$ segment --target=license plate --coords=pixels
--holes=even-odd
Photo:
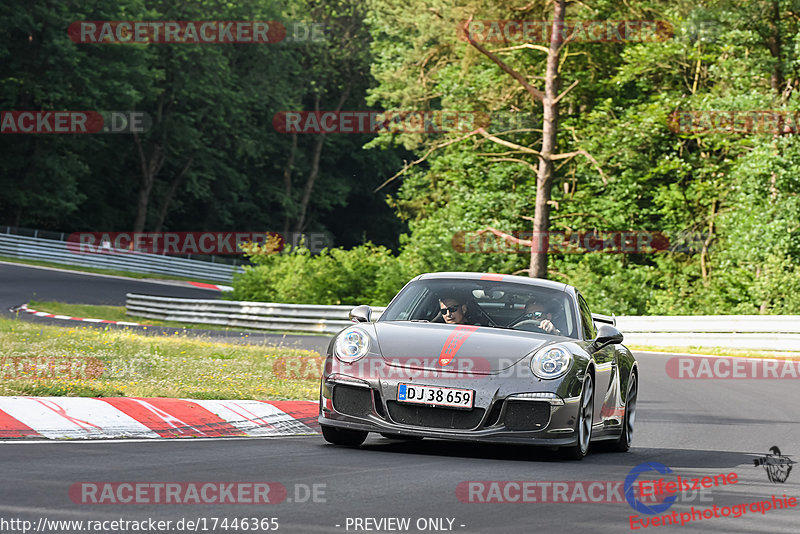
[[[468,409],[472,409],[474,402],[474,391],[472,390],[420,385],[416,384],[398,384],[397,401],[399,402]]]

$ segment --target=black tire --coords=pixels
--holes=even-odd
[[[359,446],[367,439],[368,432],[364,431],[350,430],[321,425],[321,428],[324,439],[328,442],[336,445],[349,446]]]
[[[588,454],[591,441],[594,406],[594,388],[593,379],[591,374],[587,374],[583,384],[575,426],[575,431],[577,435],[577,440],[574,445],[563,447],[561,452],[566,458],[574,460],[581,460]]]
[[[627,452],[630,448],[632,443],[636,411],[636,405],[638,397],[638,385],[636,373],[632,372],[629,379],[628,390],[626,397],[625,415],[623,421],[623,426],[621,436],[611,446],[611,450],[618,452]]]
[[[416,441],[424,439],[420,436],[412,436],[404,435],[389,433],[380,433],[380,435],[387,439],[395,440],[410,441]]]

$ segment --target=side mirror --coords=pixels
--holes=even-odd
[[[356,322],[370,322],[372,310],[369,305],[361,305],[354,308],[350,311],[348,316],[351,321]]]
[[[595,339],[591,344],[594,350],[598,350],[609,344],[618,344],[623,342],[623,334],[614,326],[607,324],[602,324],[598,329],[597,337]]]

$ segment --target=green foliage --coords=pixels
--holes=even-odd
[[[234,299],[337,304],[385,304],[410,277],[428,271],[488,271],[521,274],[528,265],[528,255],[465,253],[453,245],[456,236],[492,227],[505,232],[528,231],[536,200],[536,155],[514,147],[540,148],[542,108],[515,79],[458,35],[464,20],[549,20],[553,2],[497,0],[335,0],[257,0],[241,3],[206,0],[176,4],[157,0],[30,2],[10,0],[0,7],[0,109],[138,109],[156,118],[152,131],[140,136],[145,157],[165,154],[145,211],[145,229],[314,231],[337,229],[337,241],[355,249],[333,248],[314,257],[302,247],[277,255],[250,255],[255,265],[236,280]],[[597,311],[636,314],[800,313],[800,134],[676,132],[670,115],[677,110],[800,111],[800,6],[797,0],[645,0],[634,2],[595,0],[568,3],[566,20],[667,20],[676,29],[673,37],[652,43],[570,42],[561,51],[561,95],[557,151],[568,155],[556,161],[552,192],[551,231],[652,231],[668,235],[674,249],[656,254],[552,254],[550,277],[579,287]],[[139,148],[130,136],[5,136],[0,148],[0,222],[72,231],[129,229],[137,214],[137,196],[143,188]],[[328,25],[327,41],[264,46],[162,45],[107,46],[72,43],[64,30],[73,20],[171,20],[311,20]],[[461,132],[286,136],[269,127],[277,111],[331,109],[480,111],[495,119],[487,129],[507,143]],[[540,89],[547,56],[539,49],[510,43],[485,43],[502,61]],[[513,114],[518,124],[505,129],[497,120],[499,114]],[[375,193],[374,188],[403,169],[387,187]],[[395,255],[374,242],[400,246]]]
[[[310,304],[353,305],[366,304],[380,306],[386,304],[412,276],[403,270],[389,249],[368,243],[349,250],[339,248],[325,249],[318,255],[312,255],[308,249],[302,246],[294,248],[288,247],[283,253],[249,256],[255,266],[245,268],[245,272],[235,278],[232,300]]]
[[[316,178],[301,222],[299,215],[318,135],[299,135],[296,139],[273,128],[273,118],[281,111],[314,109],[316,99],[321,110],[333,109],[344,95],[343,110],[364,110],[367,86],[371,83],[369,37],[362,22],[364,9],[360,1],[266,0],[233,3],[219,0],[176,2],[157,0],[30,2],[13,0],[0,4],[0,110],[66,110],[135,111],[147,113],[153,120],[152,128],[137,139],[130,135],[4,135],[0,148],[0,224],[70,232],[131,230],[143,211],[143,231],[261,231],[333,232],[339,244],[359,244],[365,234],[371,239],[395,246],[402,227],[380,195],[367,195],[398,163],[399,150],[361,152],[368,135],[326,135]],[[282,21],[293,38],[294,22],[325,25],[324,40],[262,44],[129,44],[75,43],[68,38],[67,27],[79,21],[165,20]],[[367,209],[375,227],[361,227],[334,212],[353,202]],[[143,167],[156,169],[150,185],[143,175]],[[140,193],[148,202],[139,207]]]
[[[670,252],[628,255],[552,254],[550,277],[579,287],[597,311],[638,314],[800,313],[796,289],[800,281],[800,236],[798,135],[675,132],[670,129],[670,114],[676,110],[799,110],[797,87],[799,33],[794,2],[760,0],[743,5],[725,0],[701,3],[654,1],[631,3],[603,1],[567,5],[567,20],[669,20],[676,35],[659,43],[572,43],[563,49],[561,65],[562,88],[576,80],[579,84],[563,98],[560,113],[559,152],[587,151],[598,163],[580,155],[563,161],[555,172],[550,230],[603,231],[642,230],[666,234],[673,246]],[[475,137],[441,147],[442,137],[393,136],[373,141],[375,147],[401,142],[427,158],[406,173],[394,204],[400,216],[408,220],[410,233],[403,238],[399,261],[420,271],[481,270],[513,273],[527,266],[523,254],[459,254],[450,243],[455,232],[492,226],[506,232],[531,229],[523,217],[533,215],[536,171],[522,162],[500,161],[500,152],[535,165],[537,159]],[[496,113],[514,109],[534,123],[540,120],[540,106],[493,62],[456,37],[456,25],[473,14],[475,20],[547,20],[552,4],[531,1],[525,8],[503,2],[416,2],[401,11],[387,0],[372,0],[369,21],[373,36],[375,86],[369,98],[391,108],[422,101],[432,109],[470,109]],[[538,50],[510,46],[490,45],[505,62],[535,84],[541,81],[544,55]],[[506,141],[537,149],[536,130],[498,133]]]

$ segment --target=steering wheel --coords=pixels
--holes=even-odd
[[[540,328],[541,320],[529,319],[518,321],[511,325],[510,326],[511,328],[516,329],[528,331],[536,331],[545,333],[549,333],[541,327]]]
[[[527,320],[532,320],[532,314],[528,313],[523,313],[511,321],[505,326],[508,328],[514,328],[518,324]],[[539,319],[534,320],[538,323]]]

